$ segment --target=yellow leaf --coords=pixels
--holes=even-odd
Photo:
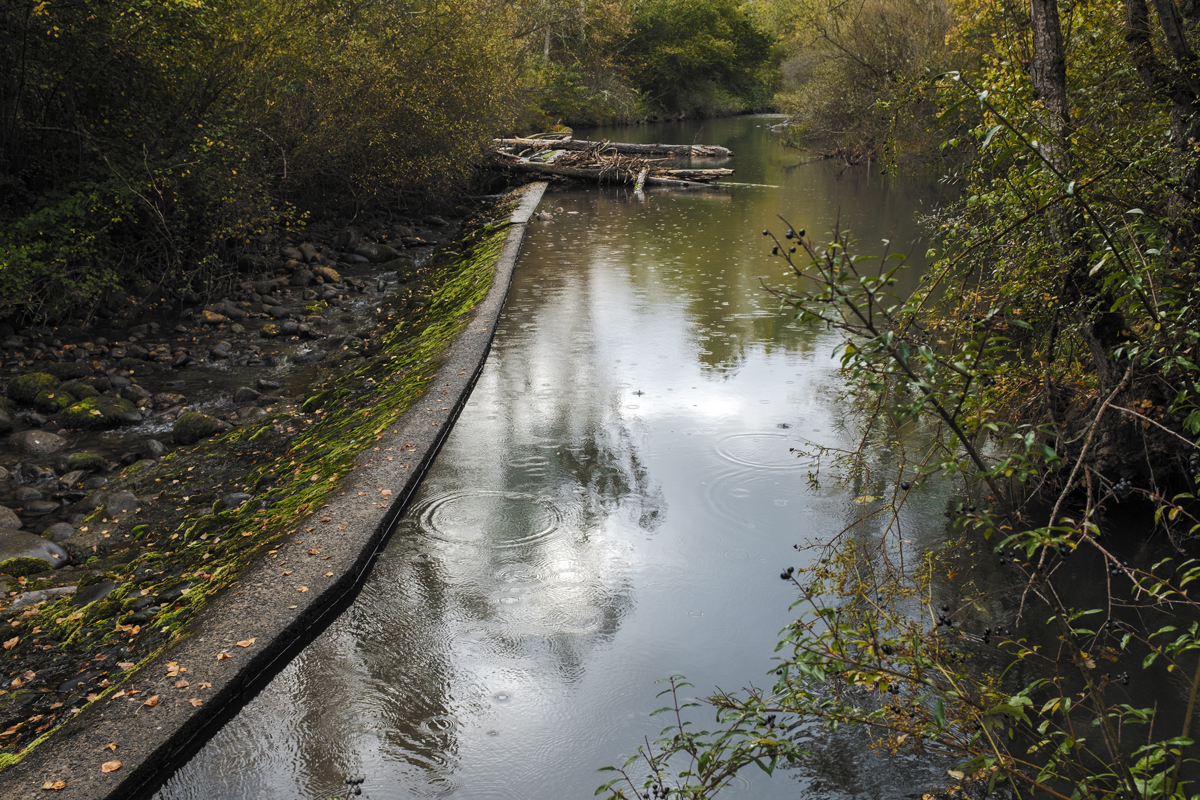
[[[66,787],[66,782],[61,780],[55,781],[48,780],[42,785],[42,789],[47,790],[60,790]]]
[[[103,773],[109,773],[117,770],[121,768],[122,764],[120,761],[115,760],[106,762],[101,765],[101,769]]]
[[[250,638],[245,640],[239,641],[235,644],[240,647],[247,647],[253,644],[256,640],[256,638]]]

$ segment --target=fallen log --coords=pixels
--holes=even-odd
[[[503,159],[503,166],[513,171],[545,175],[555,175],[596,182],[629,183],[636,181],[638,174],[628,170],[618,169],[603,170],[599,169],[587,169],[540,162],[531,162]],[[646,185],[655,185],[711,187],[711,183],[648,175],[645,180]]]
[[[576,140],[553,141],[517,138],[493,140],[501,147],[523,147],[548,148],[570,150],[585,150],[595,148],[601,153],[612,152],[649,155],[658,154],[689,155],[693,157],[727,157],[733,155],[732,151],[725,147],[714,145],[648,144],[619,143]]]

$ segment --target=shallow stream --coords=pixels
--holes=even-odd
[[[849,443],[834,352],[837,334],[793,323],[763,287],[789,285],[761,230],[785,230],[777,215],[819,234],[840,220],[867,249],[925,253],[914,217],[937,201],[937,186],[882,177],[877,167],[846,168],[782,146],[769,116],[591,132],[592,139],[721,143],[736,152],[729,162],[739,185],[723,190],[650,191],[642,198],[620,188],[551,191],[540,205],[554,220],[531,223],[493,350],[477,387],[427,479],[354,604],[160,790],[160,799],[341,797],[347,776],[364,775],[363,794],[372,798],[444,797],[549,800],[591,797],[605,765],[618,764],[666,723],[650,717],[662,677],[686,674],[698,695],[767,681],[772,652],[795,594],[777,575],[798,558],[792,544],[825,541],[847,526],[859,511],[850,489],[829,484],[814,490],[792,448]],[[927,789],[943,768],[920,760],[880,761],[850,733],[836,739],[802,770],[740,776],[729,797],[897,797]],[[944,503],[933,498],[907,508],[908,528],[941,535]]]

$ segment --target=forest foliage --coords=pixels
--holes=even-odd
[[[769,102],[771,35],[754,26],[736,0],[705,4],[694,0],[401,0],[389,3],[291,0],[5,0],[0,13],[0,317],[49,321],[150,294],[200,288],[235,276],[238,264],[257,264],[280,231],[313,213],[351,216],[369,205],[397,208],[451,198],[468,187],[492,137],[561,122],[631,120],[656,114],[733,112]]]

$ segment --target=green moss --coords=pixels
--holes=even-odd
[[[104,471],[107,467],[107,461],[104,457],[97,454],[82,452],[78,452],[67,455],[66,462],[69,471],[82,470],[93,472]]]
[[[67,383],[62,384],[59,389],[69,393],[78,400],[82,400],[87,398],[100,396],[101,393],[94,387],[81,381],[72,381]]]
[[[41,390],[34,398],[32,404],[40,411],[50,414],[54,414],[67,408],[76,402],[76,398],[60,386],[54,389]]]
[[[0,561],[0,572],[14,577],[23,577],[49,571],[52,567],[47,561],[34,557],[23,556]]]
[[[58,378],[43,372],[21,375],[9,383],[7,394],[9,398],[20,403],[31,404],[35,403],[37,397],[41,392],[50,391],[58,387],[61,383]]]
[[[94,430],[114,427],[125,424],[133,424],[141,421],[141,415],[129,400],[104,396],[97,396],[83,399],[60,412],[57,416],[58,423],[65,427],[83,430]]]

